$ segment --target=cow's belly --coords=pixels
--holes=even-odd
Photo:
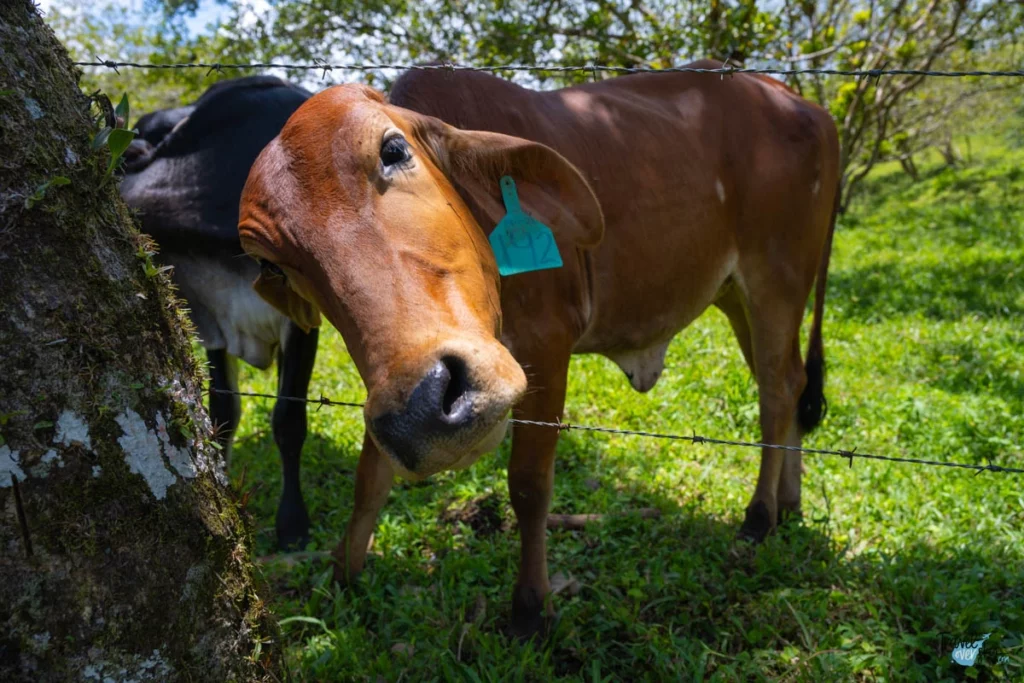
[[[189,308],[189,316],[195,326],[200,343],[207,350],[222,350],[260,369],[268,368],[274,361],[277,352],[284,342],[289,320],[263,300],[253,289],[252,284],[258,274],[256,266],[246,259],[232,268],[227,267],[218,259],[193,255],[161,254],[161,261],[174,266],[173,278]]]
[[[619,366],[637,391],[645,392],[654,387],[663,372],[667,348],[673,337],[699,317],[715,300],[735,269],[737,257],[734,250],[726,249],[719,252],[705,251],[699,258],[692,254],[678,254],[674,259],[648,255],[647,268],[638,268],[638,263],[628,263],[630,270],[620,267],[600,267],[595,270],[595,280],[592,291],[592,316],[589,326],[575,348],[575,353],[596,353],[606,356]]]

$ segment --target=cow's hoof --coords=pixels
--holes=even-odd
[[[276,517],[277,544],[280,551],[284,552],[303,551],[310,541],[310,521],[305,507],[301,502],[295,503],[286,500],[282,497]]]
[[[507,635],[518,640],[525,641],[535,637],[542,639],[547,635],[548,618],[543,600],[534,589],[523,586],[516,586],[513,591],[511,621],[505,630]]]
[[[771,516],[767,506],[763,501],[758,501],[747,507],[745,519],[738,534],[741,539],[757,544],[763,542],[771,532],[773,528]]]

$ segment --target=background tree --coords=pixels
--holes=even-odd
[[[226,37],[215,33],[190,34],[181,14],[166,16],[161,10],[146,12],[141,0],[135,3],[82,0],[59,0],[50,7],[44,18],[76,61],[93,61],[100,59],[160,64],[224,60],[220,52]],[[98,91],[112,96],[129,92],[136,115],[195,101],[213,82],[251,72],[210,71],[203,69],[176,70],[87,68],[82,83],[83,89],[90,94]]]
[[[787,1],[781,6],[780,30],[771,49],[776,59],[795,66],[864,70],[992,70],[1020,68],[1018,46],[1024,21],[1022,5],[995,0],[849,0]],[[922,75],[874,78],[809,74],[789,78],[799,92],[829,107],[840,130],[843,200],[844,210],[860,182],[880,160],[900,159],[910,174],[916,174],[911,156],[917,150],[949,142],[952,132],[944,124],[960,106],[976,105],[986,94],[1017,85],[1012,81],[985,79],[929,81]]]
[[[260,680],[272,678],[271,662],[263,646],[273,627],[254,588],[245,525],[227,493],[222,460],[211,444],[209,421],[201,406],[200,370],[190,351],[186,321],[170,292],[167,277],[151,262],[152,245],[138,234],[109,176],[110,149],[93,150],[94,123],[67,54],[27,0],[0,2],[0,348],[0,681],[130,680]],[[108,138],[109,148],[127,136],[123,131]]]

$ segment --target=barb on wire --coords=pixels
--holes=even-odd
[[[324,77],[328,71],[426,70],[500,72],[531,72],[554,73],[579,72],[601,72],[625,74],[640,73],[698,73],[728,75],[744,73],[786,76],[811,74],[877,78],[883,76],[921,76],[954,78],[961,77],[1001,77],[1024,78],[1024,70],[979,70],[961,71],[906,69],[860,69],[749,67],[726,66],[717,68],[681,67],[658,68],[643,66],[631,67],[590,64],[582,65],[509,64],[494,66],[463,65],[447,62],[439,64],[367,63],[331,64],[319,58],[312,63],[282,63],[264,62],[237,64],[196,62],[167,64],[117,61],[95,57],[93,61],[74,62],[75,66],[112,68],[116,71],[119,67],[147,69],[207,69],[208,73],[214,71],[282,68],[280,69],[323,71]]]
[[[694,432],[690,435],[662,433],[600,426],[572,424],[558,419],[553,422],[514,418],[509,421],[514,424],[550,428],[565,431],[572,430],[687,442],[763,449],[764,448],[815,455],[833,455],[847,459],[852,469],[854,458],[889,462],[974,470],[978,474],[985,471],[1018,474],[1024,474],[1024,468],[1006,467],[989,463],[985,465],[947,461],[940,461],[862,453],[858,453],[856,448],[851,450],[839,449],[825,449],[750,441],[722,439],[698,435]],[[366,403],[358,402],[335,401],[322,395],[318,398],[305,398],[250,392],[241,392],[210,388],[212,393],[281,400],[319,405],[318,410],[325,405],[363,408]]]
[[[225,395],[234,395],[248,397],[263,398],[310,404],[309,403],[319,404],[321,408],[324,406],[333,406],[362,408],[365,404],[361,402],[357,402],[335,401],[322,395],[318,398],[307,398],[258,393],[254,392],[244,392],[210,388],[210,392]]]

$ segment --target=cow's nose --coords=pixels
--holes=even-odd
[[[425,440],[440,436],[450,435],[471,424],[474,418],[472,395],[473,391],[465,361],[456,356],[445,356],[434,364],[413,390],[402,411],[383,414],[373,419],[372,428],[378,440],[399,459],[408,470],[415,472]]]
[[[469,394],[470,388],[465,363],[457,357],[448,356],[441,359],[431,368],[410,397],[407,407],[408,411],[420,413],[428,418],[435,417],[445,426],[457,428],[467,423],[472,418],[472,406]]]

